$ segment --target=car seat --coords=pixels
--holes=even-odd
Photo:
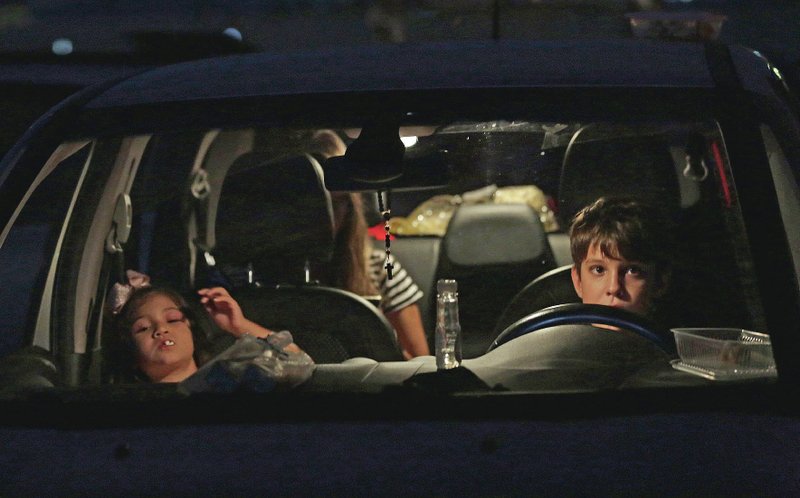
[[[458,280],[460,322],[462,329],[462,350],[464,358],[472,358],[484,353],[495,337],[493,333],[496,320],[514,295],[535,277],[553,268],[555,264],[542,224],[533,208],[526,204],[463,204],[457,208],[449,224],[442,242],[436,280],[443,278]],[[434,309],[436,296],[434,292],[432,297]]]
[[[609,195],[630,197],[659,206],[674,217],[680,209],[681,196],[675,164],[665,137],[658,135],[640,135],[616,137],[609,137],[608,132],[595,125],[588,125],[578,130],[572,138],[564,155],[559,187],[558,213],[562,227],[569,227],[573,216],[581,209],[600,197]]]
[[[680,208],[680,191],[674,163],[665,138],[658,136],[636,136],[608,137],[605,131],[594,125],[588,125],[578,130],[573,136],[564,154],[559,190],[558,216],[561,226],[569,227],[572,219],[579,210],[602,196],[612,195],[630,197],[661,206],[674,216]],[[554,305],[580,301],[574,289],[570,274],[571,265],[565,265],[538,277],[523,288],[510,302],[495,325],[494,334],[499,334],[516,321],[540,309]]]
[[[572,283],[571,272],[572,265],[565,265],[549,271],[539,276],[523,288],[511,301],[505,309],[495,325],[494,335],[498,336],[510,325],[536,311],[557,304],[582,302],[575,291]]]
[[[269,162],[259,160],[256,154],[247,153],[234,162],[224,180],[220,191],[214,226],[215,239],[214,252],[224,270],[251,266],[261,282],[270,284],[305,283],[305,268],[309,263],[329,261],[333,250],[333,220],[329,194],[323,188],[315,160],[307,156]]]
[[[675,237],[679,242],[673,263],[672,277],[666,295],[660,300],[654,319],[668,326],[723,325],[728,323],[747,323],[742,310],[747,309],[738,287],[720,281],[720,276],[736,274],[735,265],[723,222],[719,217],[718,197],[713,192],[716,187],[710,178],[698,186],[705,193],[695,205],[681,207],[682,194],[678,168],[671,153],[669,140],[664,134],[611,136],[609,131],[595,125],[589,125],[577,131],[570,142],[564,157],[559,190],[559,217],[563,227],[568,227],[572,218],[581,208],[602,196],[625,196],[659,206],[675,223]],[[567,266],[544,276],[528,286],[514,298],[495,328],[498,333],[511,323],[541,308],[563,303],[570,294],[576,298]]]
[[[361,297],[346,291],[316,285],[309,269],[329,261],[333,250],[333,226],[330,196],[323,186],[319,164],[310,156],[305,155],[285,160],[268,162],[260,161],[251,153],[235,161],[223,183],[216,213],[214,255],[227,275],[247,269],[248,279],[231,278],[232,293],[248,318],[272,329],[288,329],[296,341],[317,363],[339,362],[351,357],[364,356],[380,361],[402,360],[393,329],[379,310]]]

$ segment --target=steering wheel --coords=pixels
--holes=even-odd
[[[598,324],[612,326],[631,331],[648,340],[670,355],[675,355],[675,347],[674,342],[666,331],[647,318],[626,310],[593,304],[570,303],[548,307],[530,314],[507,327],[493,342],[487,351],[490,351],[505,343],[522,336],[539,330],[559,325],[572,324]]]

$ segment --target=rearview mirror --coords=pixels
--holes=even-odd
[[[437,154],[411,159],[405,157],[405,146],[400,137],[399,131],[400,127],[399,120],[391,116],[384,116],[374,120],[363,127],[358,137],[348,147],[344,156],[330,157],[322,163],[326,188],[331,191],[362,191],[414,189],[440,187],[447,184],[448,169],[442,156]]]

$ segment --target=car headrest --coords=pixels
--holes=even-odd
[[[529,205],[521,203],[507,204],[463,204],[458,207],[449,223],[443,240],[444,252],[448,261],[452,264],[460,266],[478,266],[521,263],[542,258],[549,251],[545,232],[537,214]]]
[[[603,137],[594,126],[590,125],[577,131],[568,146],[564,157],[559,190],[559,218],[563,226],[569,226],[573,216],[582,208],[603,196],[620,196],[629,197],[661,207],[666,213],[676,213],[680,208],[681,194],[675,165],[666,139],[657,135],[641,136]]]
[[[333,250],[333,218],[330,197],[322,182],[320,165],[310,156],[304,155],[286,160],[266,162],[249,153],[237,159],[231,167],[222,184],[215,222],[216,245],[214,252],[220,264],[242,266],[252,263],[259,274],[272,275],[308,262],[329,261]]]

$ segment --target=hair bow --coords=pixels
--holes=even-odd
[[[118,314],[135,290],[150,286],[150,276],[131,270],[127,270],[126,275],[127,283],[115,283],[110,291],[109,298],[109,304],[113,315]]]

